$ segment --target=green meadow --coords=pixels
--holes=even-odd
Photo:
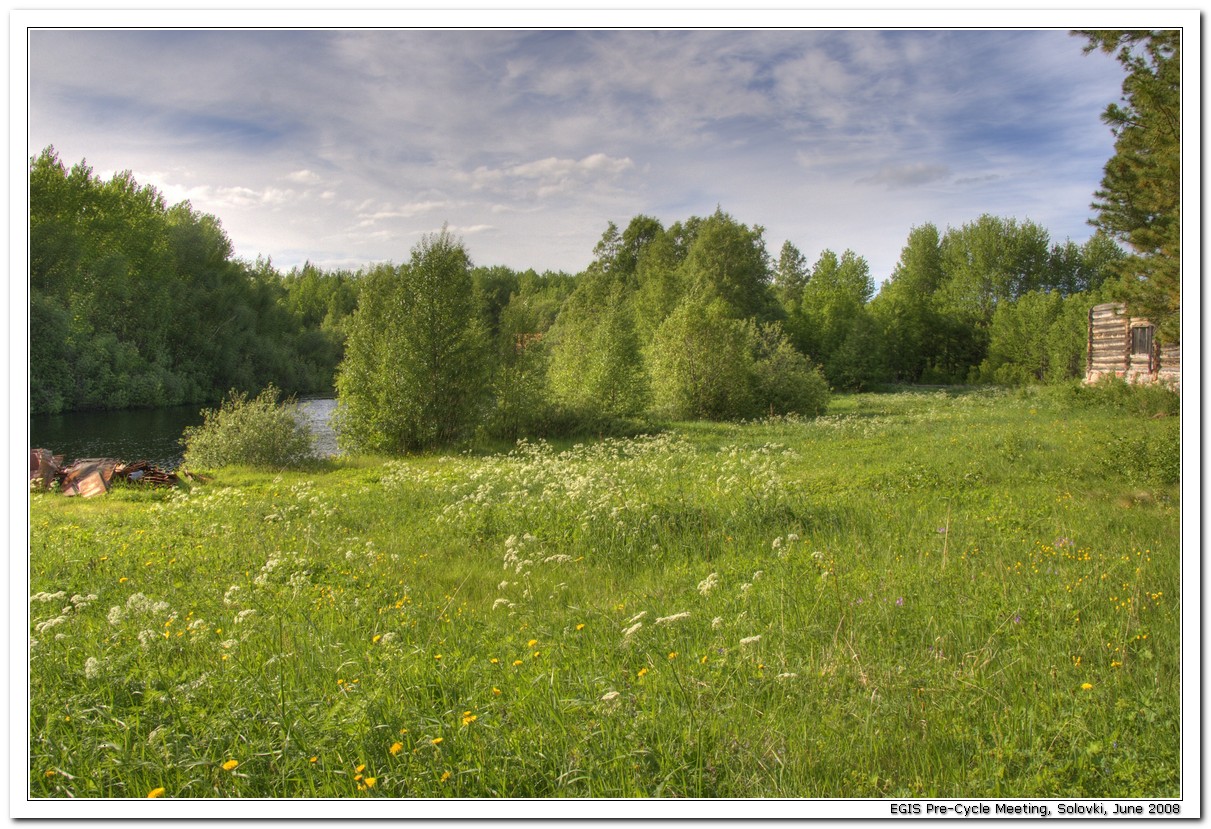
[[[683,423],[648,435],[510,446],[412,457],[338,459],[299,473],[219,469],[208,482],[168,491],[128,487],[91,500],[30,494],[29,792],[37,798],[254,797],[442,798],[537,797],[1175,797],[1180,795],[1180,570],[1179,417],[1065,388],[1021,391],[914,391],[836,396],[825,416],[727,424]]]

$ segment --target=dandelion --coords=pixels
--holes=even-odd
[[[499,664],[499,659],[494,657],[489,659],[489,663],[492,664]]]
[[[679,654],[675,651],[670,651],[667,658],[670,660],[674,660],[678,655]]]
[[[1081,689],[1085,691],[1091,690],[1094,686],[1090,683],[1086,682],[1081,685]]]
[[[366,777],[364,781],[366,788],[373,788],[377,781],[377,777]]]
[[[230,759],[225,762],[221,766],[223,770],[228,771],[232,771],[239,765],[239,761],[234,759]]]
[[[403,748],[402,744],[398,742],[394,742],[389,748],[389,752],[392,756],[396,756],[401,752]]]
[[[576,631],[580,631],[584,629],[585,625],[584,623],[581,623],[577,624],[575,629]]]
[[[431,744],[435,746],[439,745],[443,742],[444,738],[439,736],[430,740]]]
[[[355,768],[355,772],[359,774],[365,770],[366,766],[365,764],[360,764]]]
[[[157,787],[148,792],[147,798],[157,798],[165,794],[165,788],[161,787]]]
[[[447,770],[442,773],[440,780],[440,783],[445,783],[449,780],[451,776],[451,771]]]
[[[647,674],[649,669],[646,667],[642,667],[638,672],[636,677],[641,678]]]
[[[309,759],[309,763],[314,764],[318,763],[318,756],[311,756]]]
[[[523,660],[517,659],[513,661],[512,665],[515,667],[521,666],[523,664]]]
[[[470,711],[465,711],[462,716],[462,726],[468,726],[479,718],[474,714]]]
[[[502,692],[499,688],[495,687],[494,686],[491,690],[493,695],[496,696],[500,696]]]

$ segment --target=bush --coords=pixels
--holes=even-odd
[[[766,324],[760,328],[759,356],[753,367],[756,395],[759,403],[771,416],[793,414],[804,416],[816,416],[824,413],[828,406],[830,394],[828,382],[821,371],[793,346],[778,324]]]
[[[203,424],[185,429],[181,442],[185,449],[184,465],[197,469],[213,469],[231,465],[241,465],[259,468],[297,468],[313,463],[317,460],[310,433],[295,418],[289,407],[293,401],[279,402],[279,391],[271,384],[252,400],[243,392],[231,391],[218,410],[203,410]]]
[[[1163,384],[1131,384],[1120,378],[1107,376],[1093,384],[1086,384],[1080,381],[1074,381],[1053,387],[1049,391],[1059,402],[1077,408],[1103,407],[1117,409],[1127,414],[1151,417],[1159,415],[1176,416],[1180,414],[1181,395]]]

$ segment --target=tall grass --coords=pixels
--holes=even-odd
[[[1172,477],[1130,467],[1114,454],[1124,441],[1167,446],[1170,423],[1041,394],[907,393],[837,397],[829,414],[815,420],[779,419],[736,425],[688,423],[660,434],[561,447],[525,441],[506,454],[347,460],[313,473],[221,472],[211,484],[169,493],[122,489],[95,501],[31,495],[30,790],[34,797],[631,797],[1173,796],[1179,793],[1179,498]]]

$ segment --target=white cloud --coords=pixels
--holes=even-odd
[[[290,173],[286,176],[287,180],[297,183],[306,184],[316,183],[320,181],[320,176],[316,173],[307,169],[302,169]]]

